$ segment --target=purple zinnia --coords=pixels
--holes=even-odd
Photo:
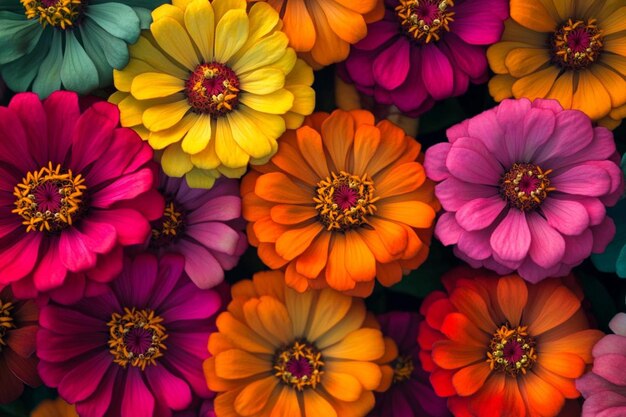
[[[395,105],[402,111],[412,116],[416,116],[430,109],[435,101],[465,93],[470,81],[477,83],[485,82],[488,77],[486,46],[499,41],[504,27],[504,21],[509,17],[508,0],[385,0],[385,14],[383,20],[368,25],[368,34],[364,39],[353,45],[349,56],[341,68],[341,74],[353,81],[360,92],[374,97],[378,103]]]
[[[398,348],[398,357],[391,364],[393,371],[393,378],[390,388],[384,392],[376,392],[376,407],[369,413],[367,417],[446,417],[451,415],[447,408],[446,399],[437,396],[429,381],[429,374],[423,370],[419,357],[420,347],[417,341],[418,330],[423,318],[418,314],[406,312],[390,312],[377,317],[384,336],[392,338]]]
[[[445,245],[455,245],[455,254],[474,267],[486,266],[502,275],[516,270],[526,280],[535,282],[550,276],[564,276],[591,254],[602,252],[615,234],[614,222],[605,214],[605,207],[614,205],[623,192],[624,182],[612,133],[604,127],[593,127],[590,118],[578,110],[565,110],[554,100],[534,100],[523,99],[504,101],[498,106],[447,130],[448,141],[435,145],[426,151],[425,167],[428,176],[439,183],[434,190],[445,211],[436,224],[435,235]]]
[[[247,240],[243,230],[246,224],[241,217],[241,203],[238,181],[230,179],[218,179],[211,190],[190,188],[184,179],[168,177],[161,172],[160,189],[166,200],[164,216],[152,224],[152,235],[149,245],[151,249],[159,255],[168,252],[181,253],[185,258],[185,271],[198,288],[210,289],[224,280],[224,271],[232,269],[238,262],[239,258],[247,248]]]
[[[211,397],[203,375],[202,362],[209,356],[206,348],[210,332],[215,330],[214,316],[222,303],[218,291],[198,289],[184,273],[184,259],[178,254],[166,254],[158,260],[153,254],[142,254],[133,259],[126,259],[122,273],[111,285],[110,290],[102,296],[86,298],[70,307],[51,303],[40,312],[40,329],[37,336],[40,375],[45,384],[58,389],[60,396],[70,403],[75,403],[81,417],[152,417],[171,416],[172,411],[181,411],[190,406],[194,395],[204,398]]]

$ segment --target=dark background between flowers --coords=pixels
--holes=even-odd
[[[377,314],[395,310],[418,311],[424,297],[431,292],[443,288],[440,279],[442,275],[451,269],[462,264],[453,254],[452,249],[433,239],[429,256],[425,263],[418,269],[405,276],[399,284],[389,288],[377,284],[372,295],[365,300],[369,310]],[[434,144],[446,140],[446,129],[466,119],[474,116],[497,105],[488,93],[487,84],[471,85],[465,95],[439,102],[429,111],[420,117],[417,139],[425,149]],[[578,278],[585,294],[584,304],[596,319],[596,326],[604,332],[609,332],[608,323],[618,311],[625,311],[626,281],[613,274],[601,273],[589,259],[573,270],[574,275]],[[44,386],[34,389],[26,387],[23,395],[16,401],[8,405],[0,405],[0,417],[28,417],[33,408],[44,399],[57,397],[56,390]],[[315,72],[316,110],[330,112],[336,108],[334,94],[334,65]],[[254,273],[269,269],[259,260],[254,247],[249,247],[237,266],[226,274],[226,280],[231,284],[243,279],[251,278]],[[626,122],[613,131],[618,151],[622,156],[626,151]],[[13,94],[8,90],[0,104],[7,105]],[[113,91],[96,91],[95,95],[107,98]]]

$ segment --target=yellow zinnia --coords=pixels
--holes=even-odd
[[[219,175],[236,178],[244,174],[248,164],[263,164],[277,151],[277,139],[285,130],[300,127],[304,117],[313,111],[315,97],[311,85],[313,81],[312,69],[289,48],[287,36],[281,31],[282,24],[276,11],[267,3],[259,3],[246,10],[247,0],[175,0],[154,10],[152,25],[130,49],[130,60],[127,68],[113,73],[117,91],[109,100],[119,105],[122,126],[132,127],[156,150],[160,150],[162,167],[166,175],[185,178],[190,187],[210,188]]]

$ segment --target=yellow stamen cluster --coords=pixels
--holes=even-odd
[[[173,202],[169,202],[166,206],[161,221],[160,228],[152,228],[152,237],[153,241],[168,240],[176,237],[181,230],[183,225],[183,215],[181,211],[179,211]]]
[[[50,161],[47,167],[43,167],[39,171],[29,172],[19,185],[15,186],[13,194],[16,198],[15,204],[16,208],[11,211],[21,216],[25,220],[21,223],[27,227],[26,232],[39,230],[51,232],[60,230],[72,225],[73,217],[77,215],[80,210],[84,191],[86,190],[85,179],[80,175],[74,176],[71,170],[63,172],[59,163],[55,168]],[[42,203],[38,201],[36,194],[41,191],[39,187],[46,187],[56,191],[59,195],[58,209],[52,210],[41,208]]]
[[[186,93],[189,104],[194,112],[198,113],[209,114],[215,117],[228,113],[238,104],[239,88],[239,82],[237,76],[231,69],[224,65],[219,63],[211,63],[209,64],[201,64],[191,73],[189,78],[186,83]]]
[[[275,372],[274,375],[284,383],[300,391],[308,387],[315,389],[319,383],[324,372],[322,369],[324,365],[321,353],[316,348],[306,341],[295,341],[292,346],[285,348],[278,352],[275,359],[273,368]],[[307,364],[311,371],[304,375],[294,375],[291,370],[292,361],[301,361]]]
[[[15,306],[9,301],[3,302],[0,298],[0,353],[5,345],[6,347],[6,342],[5,338],[7,331],[16,327],[12,315],[11,317],[11,312]]]
[[[505,173],[500,181],[500,187],[501,195],[513,206],[523,211],[532,210],[539,206],[547,197],[549,192],[556,190],[556,188],[550,186],[550,182],[548,175],[553,171],[550,169],[544,171],[538,166],[532,164],[520,163],[515,163],[510,170]]]
[[[414,366],[412,358],[409,354],[405,356],[400,356],[395,360],[394,365],[394,371],[393,382],[396,383],[405,381],[411,378],[411,376],[414,370]]]
[[[48,25],[65,29],[72,26],[81,14],[81,10],[83,6],[82,0],[20,0],[25,10],[25,14],[28,19],[38,19],[40,24],[44,27]]]
[[[139,367],[143,372],[147,365],[156,365],[156,359],[163,356],[162,351],[167,349],[164,343],[168,336],[165,327],[162,325],[163,319],[150,309],[144,309],[138,310],[134,308],[130,309],[125,307],[123,315],[114,312],[110,322],[108,322],[110,338],[108,344],[110,349],[110,353],[115,357],[114,362],[124,368],[128,365]],[[150,345],[144,352],[138,353],[132,351],[128,348],[126,338],[132,330],[142,330],[150,335]]]
[[[339,174],[333,173],[328,177],[317,184],[316,193],[313,200],[316,204],[315,208],[318,212],[319,219],[329,231],[345,231],[368,223],[367,217],[375,214],[377,207],[373,204],[380,199],[374,196],[374,183],[366,173],[361,177],[340,170]],[[350,204],[343,204],[337,200],[341,192],[348,192],[354,195],[354,201]]]
[[[502,371],[512,376],[516,376],[521,372],[524,376],[537,360],[537,354],[535,350],[535,343],[534,338],[528,335],[527,326],[520,326],[513,328],[507,323],[496,330],[488,348],[486,362],[488,362],[491,370]]]
[[[565,68],[572,69],[582,69],[596,61],[603,47],[603,42],[602,31],[597,25],[596,19],[582,20],[573,20],[570,18],[567,23],[557,30],[552,37],[553,51],[554,57],[557,63]],[[577,42],[573,42],[574,35],[579,38]]]
[[[455,12],[448,9],[455,5],[453,0],[400,0],[399,4],[395,9],[404,31],[415,40],[421,42],[428,43],[433,40],[437,41],[440,39],[442,30],[450,31],[449,24],[454,21]],[[434,18],[424,15],[425,8],[429,8],[436,11],[436,17]]]

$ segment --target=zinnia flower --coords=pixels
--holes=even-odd
[[[185,176],[190,188],[210,188],[219,175],[238,178],[245,173],[248,163],[263,164],[277,151],[277,139],[286,129],[300,127],[304,117],[314,110],[313,71],[304,61],[297,59],[294,50],[289,48],[287,36],[280,30],[281,24],[278,15],[267,3],[257,3],[246,12],[246,0],[195,0],[189,2],[175,1],[173,5],[164,5],[153,12],[154,21],[150,27],[151,33],[144,34],[130,49],[131,58],[128,67],[114,73],[115,85],[119,91],[109,99],[120,106],[122,125],[135,128],[154,149],[163,150],[161,161],[165,174],[174,177]]]
[[[445,417],[450,416],[445,400],[436,395],[428,379],[428,374],[423,370],[419,357],[420,348],[417,342],[418,327],[423,318],[414,313],[402,312],[390,312],[377,317],[384,335],[392,338],[398,346],[398,357],[391,364],[393,374],[391,387],[385,393],[376,393],[376,406],[367,417]]]
[[[447,398],[450,411],[457,417],[495,417],[556,416],[565,404],[565,400],[580,397],[574,381],[585,372],[585,367],[592,362],[591,351],[593,344],[603,336],[602,332],[589,329],[585,312],[581,307],[582,292],[572,276],[547,280],[534,284],[529,284],[516,275],[497,277],[485,272],[461,268],[453,271],[443,278],[445,292],[437,291],[426,297],[419,311],[425,316],[419,331],[420,357],[425,370],[431,372],[430,379],[437,394]]]
[[[576,386],[585,399],[582,417],[606,416],[606,417],[626,415],[626,379],[623,371],[626,364],[626,312],[617,314],[610,322],[609,326],[614,333],[604,336],[593,348],[593,370],[576,381]]]
[[[360,92],[374,97],[378,103],[395,105],[402,111],[413,116],[419,115],[432,107],[435,101],[465,93],[470,82],[481,83],[487,81],[488,73],[485,45],[493,44],[499,40],[504,27],[503,22],[508,16],[508,0],[385,0],[385,19],[368,25],[368,36],[353,46],[349,56],[340,73],[355,83]]]
[[[268,0],[267,2],[279,12],[284,25],[282,30],[287,34],[291,46],[313,66],[317,69],[327,65],[345,60],[349,53],[350,45],[359,41],[367,35],[367,24],[381,19],[384,13],[383,0],[313,0],[309,1],[295,0]],[[264,0],[246,0],[251,3]]]
[[[217,320],[218,332],[211,334],[209,341],[209,350],[212,357],[205,361],[204,368],[209,388],[218,393],[214,403],[216,415],[237,417],[270,415],[295,417],[314,416],[343,416],[364,417],[374,405],[374,396],[371,391],[379,386],[382,376],[380,367],[374,361],[385,355],[385,345],[381,332],[364,324],[366,317],[365,305],[361,299],[353,298],[328,288],[299,293],[285,286],[282,271],[269,271],[255,274],[253,280],[240,281],[232,287],[233,300]]]
[[[624,23],[626,19],[626,10],[623,2],[598,0],[510,0],[511,19],[506,22],[502,41],[490,47],[487,54],[490,66],[496,74],[489,83],[490,94],[498,101],[508,97],[546,98],[557,99],[564,108],[581,110],[594,120],[600,120],[609,127],[615,127],[626,114],[626,51],[623,40]]]
[[[150,22],[150,9],[166,2],[166,0],[101,0],[97,1],[73,0],[13,0],[0,3],[0,71],[9,88],[15,91],[31,90],[37,93],[41,98],[45,98],[54,91],[62,88],[85,94],[99,87],[112,85],[112,69],[122,69],[128,62],[128,45],[137,42],[141,28],[147,28]]]
[[[166,254],[159,259],[149,254],[143,254],[132,260],[126,259],[123,272],[111,285],[110,291],[100,296],[86,298],[71,306],[61,306],[53,302],[42,309],[40,317],[40,330],[37,336],[40,375],[45,384],[58,389],[60,396],[70,403],[75,403],[79,414],[83,417],[101,416],[132,417],[147,417],[167,415],[173,410],[184,410],[191,404],[193,394],[206,398],[210,395],[202,374],[202,361],[207,357],[206,346],[209,334],[214,328],[213,317],[222,303],[216,290],[199,290],[183,272],[184,260],[180,255]]]
[[[20,298],[36,296],[38,292],[48,292],[53,298],[66,302],[75,301],[114,278],[121,271],[123,246],[144,243],[150,232],[150,222],[163,214],[163,200],[155,188],[155,165],[152,161],[152,151],[131,129],[119,128],[119,112],[115,106],[105,102],[95,103],[81,114],[76,93],[56,92],[42,103],[34,93],[24,93],[14,96],[8,107],[0,107],[0,130],[3,140],[0,146],[2,201],[0,205],[0,284],[12,284],[15,295]]]
[[[230,270],[236,266],[240,257],[247,248],[247,238],[242,231],[245,227],[241,214],[241,199],[239,195],[239,185],[236,180],[220,179],[211,190],[190,189],[183,179],[171,178],[161,174],[160,190],[166,199],[164,216],[152,223],[152,234],[149,244],[150,249],[159,255],[168,252],[181,253],[185,258],[185,272],[199,288],[208,289],[222,282],[224,278],[224,270]]]
[[[525,279],[535,282],[549,276],[563,276],[592,253],[601,253],[615,234],[615,228],[611,219],[605,215],[605,206],[613,206],[625,188],[622,173],[615,161],[618,157],[611,132],[602,126],[594,128],[586,115],[578,111],[564,110],[555,100],[537,100],[532,103],[527,99],[505,101],[498,106],[449,129],[447,133],[449,142],[435,145],[426,152],[426,170],[431,179],[442,182],[436,186],[436,194],[446,212],[438,219],[435,234],[445,245],[455,245],[455,254],[475,267],[484,266],[503,274],[516,270]]]
[[[286,268],[285,275],[288,285],[300,291],[327,286],[362,297],[371,293],[376,278],[387,287],[400,281],[403,273],[418,267],[427,257],[434,216],[439,207],[434,195],[432,182],[426,179],[421,161],[421,145],[390,122],[382,121],[375,126],[373,114],[365,111],[346,112],[338,110],[330,114],[318,113],[308,119],[305,126],[295,131],[289,131],[282,137],[279,151],[267,165],[256,167],[244,178],[241,188],[244,218],[249,221],[248,240],[257,247],[259,256],[271,269]]]
[[[57,397],[57,398],[53,400],[49,399],[43,400],[31,413],[30,417],[79,417],[76,411],[76,407],[64,401],[61,397]]]
[[[37,372],[37,357],[35,356],[38,309],[33,301],[19,301],[15,299],[9,287],[4,288],[0,287],[0,404],[5,404],[14,401],[22,394],[25,385],[36,386],[42,384]]]

